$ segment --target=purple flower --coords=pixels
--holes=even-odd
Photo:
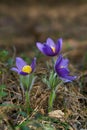
[[[27,65],[27,64],[22,58],[18,57],[16,59],[16,67],[12,67],[11,70],[16,72],[21,75],[27,75],[31,73],[35,70],[36,64],[36,58],[34,58],[31,64],[32,65]]]
[[[36,43],[37,48],[45,55],[50,56],[54,56],[58,55],[62,48],[62,38],[58,39],[55,45],[54,41],[50,38],[47,38],[46,43],[43,44],[39,42]]]
[[[67,59],[65,59],[61,56],[63,55],[60,55],[57,60],[55,64],[55,70],[58,76],[65,82],[70,82],[75,79],[76,79],[76,76],[73,76],[69,75],[70,71],[69,72],[68,66],[69,60]]]

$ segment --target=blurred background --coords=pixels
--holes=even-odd
[[[15,46],[18,52],[24,51],[26,52],[31,51],[31,48],[35,46],[36,41],[41,41],[41,42],[45,41],[47,37],[50,37],[54,39],[55,40],[60,37],[61,37],[66,41],[68,40],[70,44],[74,47],[78,46],[77,45],[77,43],[87,43],[87,0],[72,0],[74,1],[68,0],[21,0],[0,0],[0,47],[10,47]]]

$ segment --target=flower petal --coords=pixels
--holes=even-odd
[[[32,73],[35,69],[36,65],[36,57],[34,57],[34,58],[30,66],[31,66],[32,70]]]
[[[65,59],[61,56],[63,55],[60,55],[57,60],[54,67],[57,74],[60,78],[61,79],[65,82],[70,82],[75,79],[76,79],[76,76],[73,76],[69,75],[70,71],[69,72],[68,66],[69,60],[67,59]]]
[[[60,68],[62,69],[57,69],[57,71],[56,71],[59,76],[63,78],[67,76],[69,74],[69,70],[68,70],[64,68]]]
[[[22,71],[18,74],[25,76],[29,74],[28,73]]]
[[[58,59],[56,60],[54,68],[56,72],[58,69],[59,69],[61,60],[62,60],[62,55],[59,55]]]
[[[66,68],[68,71],[68,65],[69,61],[66,57],[65,59],[61,56],[63,55],[60,55],[57,60],[55,64],[55,69],[59,69],[60,68],[61,70],[61,66],[63,68]]]
[[[62,59],[59,66],[61,67],[62,66],[65,68],[67,68],[69,61],[67,58],[65,59],[62,58]]]
[[[50,46],[51,47],[55,47],[55,43],[54,42],[51,38],[47,38],[46,45]]]
[[[22,58],[18,57],[16,59],[16,65],[19,71],[21,71],[23,67],[23,66],[28,65],[26,63]]]
[[[61,51],[62,47],[62,38],[59,38],[57,41],[56,46],[56,50],[57,54]]]
[[[44,44],[42,44],[39,42],[37,42],[36,45],[39,50],[44,54],[43,48],[44,46]]]
[[[45,55],[50,56],[55,56],[55,53],[52,51],[51,47],[45,44],[44,43],[43,51]]]
[[[42,44],[38,42],[37,41],[36,45],[41,52],[45,55],[49,56],[53,56],[54,54],[50,46],[46,45],[47,44]]]
[[[16,72],[19,73],[19,70],[17,68],[13,67],[12,66],[11,70]]]
[[[70,82],[71,82],[77,78],[77,76],[68,76],[70,75],[66,76],[63,78],[61,78],[65,83]]]

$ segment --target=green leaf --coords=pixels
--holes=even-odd
[[[5,84],[1,84],[3,85],[0,85],[0,90],[4,89],[5,87],[6,89],[6,85]]]
[[[7,96],[7,93],[5,92],[0,92],[0,98]]]
[[[6,93],[4,89],[7,87],[3,84],[1,85],[0,86],[0,98],[2,98],[6,96],[7,96],[7,91]]]
[[[20,129],[23,130],[32,130],[28,127],[26,126],[21,126]]]
[[[43,83],[45,83],[50,90],[51,88],[49,81],[45,78],[42,79]]]
[[[21,112],[17,112],[24,117],[27,117],[27,113],[23,111],[19,111]]]
[[[9,55],[8,51],[4,50],[0,50],[0,61],[5,62],[3,61],[7,61],[8,57],[8,53]]]

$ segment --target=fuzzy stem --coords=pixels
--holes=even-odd
[[[53,104],[56,97],[56,94],[54,89],[51,90],[53,91],[51,91],[48,103],[48,110],[49,112],[52,111],[53,107]]]
[[[22,99],[23,103],[24,101],[24,96],[25,90],[24,92],[24,87],[21,81],[20,82],[21,91]]]
[[[27,112],[27,114],[30,114],[31,109],[30,108],[30,99],[29,92],[27,90],[25,93],[25,104]]]

